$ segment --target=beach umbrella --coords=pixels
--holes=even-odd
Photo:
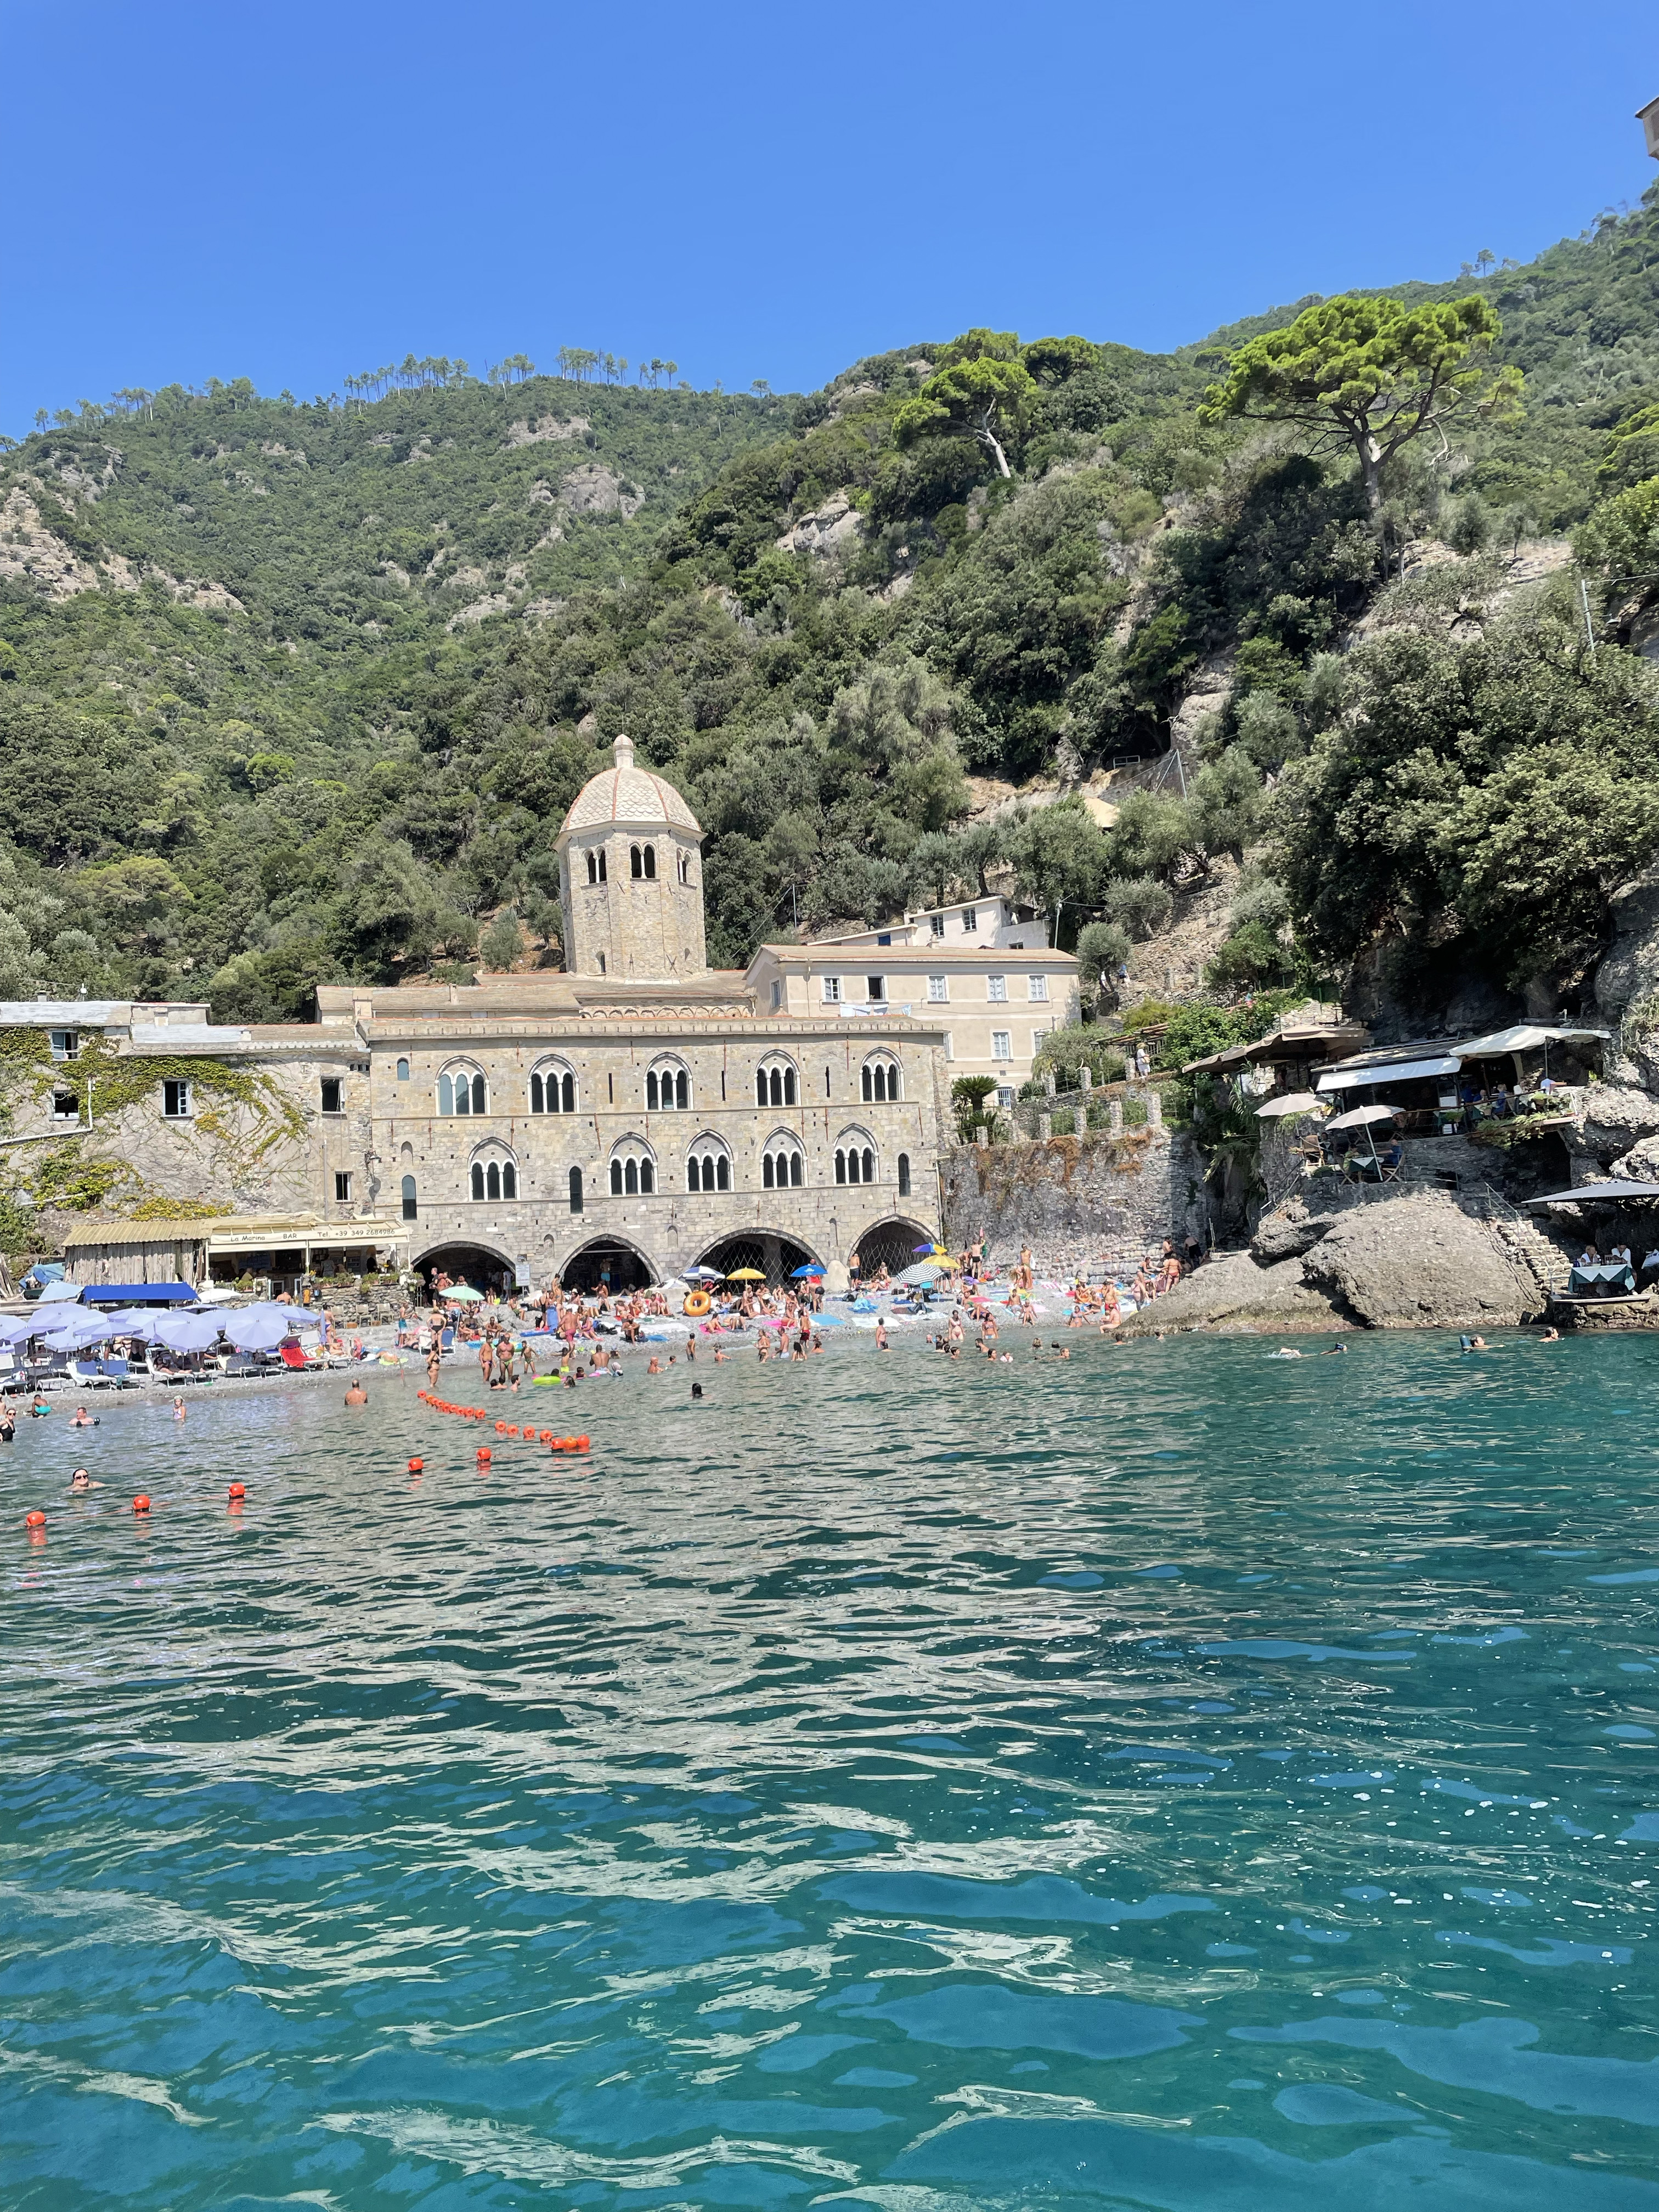
[[[294,1328],[294,1317],[267,1310],[228,1313],[221,1325],[227,1339],[237,1350],[250,1352],[275,1350]]]
[[[1381,1103],[1355,1109],[1334,1117],[1326,1124],[1327,1128],[1334,1130],[1345,1127],[1366,1126],[1395,1118],[1398,1109]]]
[[[822,1277],[825,1272],[823,1267],[816,1263],[810,1263],[798,1267],[792,1272],[791,1279]]]
[[[440,1294],[445,1302],[483,1303],[483,1294],[469,1285],[464,1284],[453,1286]]]
[[[1301,1091],[1270,1100],[1256,1109],[1256,1118],[1267,1120],[1287,1118],[1322,1111],[1322,1102],[1311,1093]]]
[[[732,1272],[725,1279],[730,1281],[763,1281],[766,1279],[763,1272],[754,1268],[742,1268]]]
[[[218,1340],[223,1324],[216,1314],[165,1315],[157,1320],[155,1340],[171,1350],[186,1352],[206,1351]]]
[[[149,1342],[156,1341],[155,1328],[158,1316],[153,1309],[129,1308],[111,1312],[106,1317],[112,1336],[138,1338]]]
[[[892,1279],[898,1285],[913,1286],[933,1285],[942,1271],[936,1262],[921,1261],[904,1270]]]

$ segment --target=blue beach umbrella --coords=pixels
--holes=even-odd
[[[822,1277],[824,1273],[823,1267],[813,1262],[798,1267],[792,1272],[792,1279]]]

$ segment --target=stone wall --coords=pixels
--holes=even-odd
[[[1079,1269],[1097,1277],[1106,1265],[1133,1264],[1168,1237],[1203,1237],[1206,1215],[1202,1159],[1185,1133],[1155,1125],[1120,1134],[1106,1131],[989,1146],[955,1148],[946,1154],[943,1174],[946,1241],[957,1250],[984,1231],[994,1258],[1006,1262],[1028,1245],[1041,1271],[1066,1276]]]

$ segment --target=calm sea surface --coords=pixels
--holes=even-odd
[[[0,2198],[10,2210],[489,2212],[509,2207],[1144,2207],[1181,2212],[1659,2212],[1659,1341],[1522,1342],[1470,1359],[1443,1336],[1354,1339],[1346,1358],[1273,1362],[1263,1342],[1074,1343],[1073,1359],[995,1369],[845,1335],[811,1369],[698,1364],[708,1402],[691,1407],[686,1372],[534,1399],[544,1421],[592,1434],[585,1465],[506,1443],[481,1480],[473,1429],[428,1414],[400,1377],[353,1415],[330,1385],[193,1405],[181,1429],[161,1406],[110,1405],[90,1440],[54,1413],[0,1455],[6,1662],[0,1717]],[[86,1502],[63,1494],[77,1458],[110,1486]],[[44,1547],[21,1524],[35,1504],[50,1512]]]

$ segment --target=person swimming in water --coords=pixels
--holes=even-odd
[[[79,1428],[92,1428],[99,1425],[96,1418],[90,1415],[88,1408],[84,1405],[77,1407],[69,1425]]]
[[[77,1468],[72,1474],[70,1487],[72,1493],[82,1493],[103,1486],[101,1482],[94,1482],[85,1468]]]
[[[350,1383],[344,1395],[343,1402],[346,1406],[353,1407],[366,1406],[368,1402],[367,1392],[360,1382],[355,1379]]]

